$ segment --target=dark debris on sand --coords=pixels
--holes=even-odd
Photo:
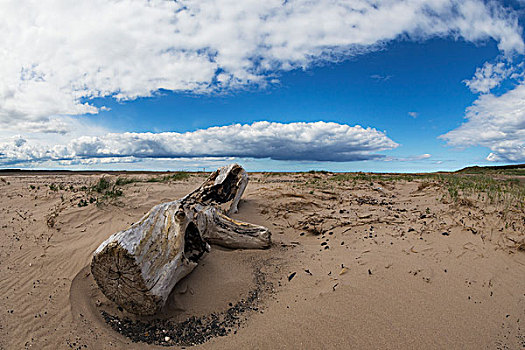
[[[193,316],[181,322],[174,322],[170,320],[164,320],[158,319],[150,321],[132,320],[126,317],[122,319],[115,315],[111,315],[104,311],[100,311],[107,324],[111,326],[117,332],[129,338],[134,342],[144,342],[150,344],[169,346],[177,345],[180,346],[190,346],[204,343],[212,338],[224,336],[236,331],[247,318],[250,312],[259,310],[258,305],[262,294],[271,291],[272,287],[271,283],[267,282],[263,273],[258,269],[255,270],[255,288],[251,290],[246,298],[239,301],[223,312],[215,313],[198,317]]]

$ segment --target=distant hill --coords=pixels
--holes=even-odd
[[[473,166],[464,168],[455,172],[455,173],[470,174],[499,174],[506,175],[525,176],[525,164],[514,164],[516,165],[492,166]]]

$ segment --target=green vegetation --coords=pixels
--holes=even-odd
[[[266,172],[264,173],[263,173],[265,177],[276,176],[280,176],[286,173],[276,172]]]
[[[116,183],[113,183],[105,177],[101,177],[96,183],[89,188],[89,191],[98,193],[102,195],[102,201],[106,199],[114,199],[123,195],[123,191],[120,189]],[[99,199],[97,202],[101,202]]]
[[[184,180],[190,177],[190,173],[179,171],[181,172],[177,172],[165,175],[149,178],[145,180],[139,178],[131,177],[133,178],[124,177],[118,177],[115,183],[118,186],[122,186],[133,183],[147,182],[151,183],[164,182],[162,183],[173,181]]]
[[[114,185],[110,190],[108,190],[104,193],[104,197],[107,198],[114,198],[119,197],[123,195],[123,191]]]
[[[477,196],[477,199],[486,200],[490,203],[502,202],[508,205],[516,206],[518,208],[523,208],[525,205],[525,183],[516,178],[504,179],[500,179],[485,175],[468,175],[446,174],[438,174],[433,177],[444,185],[451,199],[456,202],[469,196]]]
[[[103,193],[104,191],[109,189],[111,186],[111,181],[104,177],[101,177],[90,189],[95,192],[99,193]]]
[[[58,191],[58,186],[57,188],[56,184],[53,183],[49,185],[50,190],[54,191]]]
[[[89,200],[85,199],[80,199],[79,204],[78,202],[78,207],[84,207],[88,205],[89,204],[94,203],[98,200],[94,197],[90,197]]]
[[[455,202],[476,199],[493,203],[502,203],[507,207],[512,206],[518,208],[525,208],[525,179],[513,178],[507,175],[512,175],[521,176],[525,171],[525,166],[521,166],[499,167],[484,168],[478,167],[467,168],[455,173],[433,174],[387,174],[353,173],[340,173],[328,178],[330,181],[345,182],[352,182],[354,185],[359,182],[363,182],[372,184],[383,182],[405,181],[410,182],[416,179],[423,180],[417,190],[421,190],[435,183],[441,184],[445,190],[448,197]],[[314,185],[314,180],[310,182]]]
[[[352,182],[356,183],[360,181],[369,182],[371,183],[381,181],[386,182],[403,181],[407,181],[409,182],[414,180],[414,175],[408,174],[391,175],[389,174],[372,174],[359,172],[357,173],[340,173],[330,178],[330,180],[341,182]]]
[[[140,182],[140,179],[136,178],[118,177],[115,183],[118,186],[123,186],[132,183]]]
[[[525,176],[525,164],[521,164],[519,165],[495,166],[490,166],[484,167],[474,166],[465,168],[458,171],[455,173],[466,174],[474,174],[481,175],[479,174],[490,175],[497,175],[520,176]]]
[[[123,191],[121,187],[131,183],[144,182],[167,182],[188,179],[191,175],[186,172],[176,172],[165,175],[150,178],[145,180],[134,177],[118,177],[114,183],[109,179],[105,177],[101,177],[96,183],[89,187],[83,186],[79,189],[86,191],[97,193],[101,195],[96,202],[101,203],[105,200],[118,198],[123,195]],[[89,203],[85,200],[78,203],[79,207],[85,206]],[[95,202],[90,199],[90,203]]]
[[[189,173],[185,172],[175,172],[175,173],[162,176],[158,177],[150,178],[145,182],[168,182],[173,181],[184,180],[190,177]]]
[[[189,178],[190,176],[190,174],[186,172],[176,172],[176,173],[168,175],[162,177],[163,181],[172,181],[185,180]]]
[[[311,170],[307,172],[310,174],[329,174],[329,172],[325,170]]]

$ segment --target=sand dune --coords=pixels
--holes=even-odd
[[[89,273],[91,254],[110,234],[128,227],[156,204],[181,197],[199,185],[206,175],[194,173],[189,179],[163,182],[137,182],[121,185],[123,195],[103,200],[100,195],[85,190],[103,176],[114,181],[117,175],[85,174],[14,174],[0,177],[0,349],[146,349],[166,346],[223,349],[242,348],[281,349],[314,348],[330,349],[369,348],[396,349],[416,348],[437,349],[525,349],[525,252],[519,249],[525,235],[525,215],[523,204],[511,199],[489,201],[485,195],[475,194],[453,201],[442,184],[428,178],[371,179],[338,180],[331,174],[253,174],[235,218],[271,228],[274,243],[270,250],[229,250],[214,246],[194,271],[176,286],[165,308],[156,317],[138,318],[120,309],[101,294]],[[145,179],[152,175],[135,174],[129,177]],[[91,197],[99,197],[97,202],[89,203]]]

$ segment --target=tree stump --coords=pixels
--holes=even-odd
[[[113,234],[95,250],[91,264],[91,272],[101,291],[111,300],[131,313],[142,315],[153,315],[162,308],[175,284],[187,275],[196,267],[201,256],[210,250],[209,244],[215,244],[231,248],[246,248],[257,249],[268,248],[271,243],[271,234],[265,227],[233,220],[226,215],[237,211],[237,207],[248,181],[247,173],[240,165],[233,164],[218,169],[198,188],[181,199],[155,206],[138,222],[127,229]],[[218,206],[231,201],[227,214]]]

